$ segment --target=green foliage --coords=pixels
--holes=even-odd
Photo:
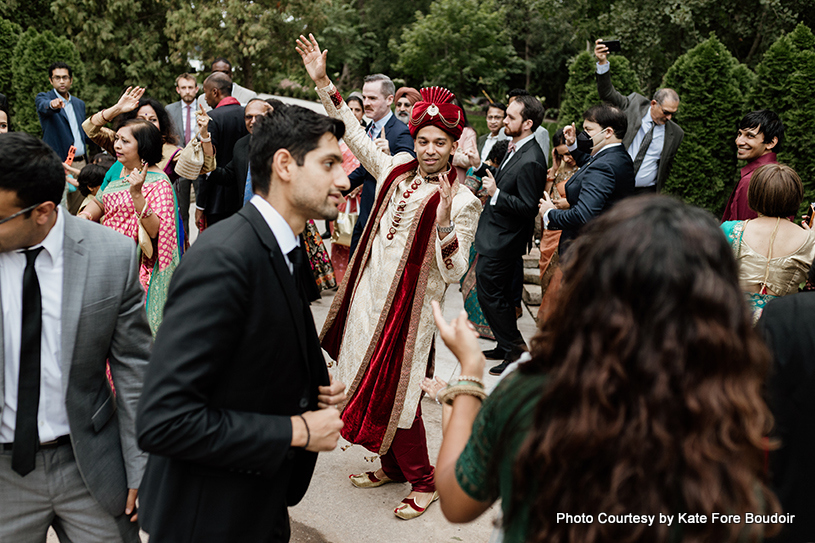
[[[63,35],[61,30],[58,26],[51,10],[51,0],[0,0],[0,17],[8,20],[20,26],[21,30],[29,28],[33,28],[39,31],[49,29],[59,35]]]
[[[208,67],[216,57],[227,57],[233,65],[235,82],[258,91],[272,90],[276,75],[287,72],[294,74],[302,73],[302,62],[295,50],[295,40],[301,33],[318,35],[326,21],[322,0],[261,0],[250,2],[239,0],[204,0],[193,4],[183,3],[179,9],[167,14],[166,32],[170,42],[172,60],[184,64],[190,59],[201,59]]]
[[[683,128],[685,135],[676,156],[671,174],[664,187],[664,191],[678,196],[691,204],[706,208],[719,217],[736,180],[735,127],[747,100],[740,87],[743,80],[749,78],[720,41],[713,36],[680,57],[665,75],[664,84],[676,90],[681,100],[676,122]]]
[[[781,38],[771,46],[756,70],[758,76],[750,97],[750,110],[770,109],[778,113],[785,125],[785,139],[779,160],[795,169],[804,183],[805,191],[804,208],[815,199],[815,158],[811,150],[813,112],[815,112],[815,90],[812,83],[815,79],[815,37],[811,29],[801,23],[792,33]]]
[[[357,80],[355,86],[362,87],[362,79],[366,74],[384,73],[394,77],[402,76],[396,70],[395,66],[398,60],[402,44],[399,40],[405,29],[415,23],[418,13],[427,14],[435,0],[358,0],[360,15],[360,43],[365,45],[366,56],[361,65],[354,70]]]
[[[574,122],[579,125],[582,121],[583,113],[591,107],[601,102],[597,89],[596,78],[596,59],[593,54],[585,51],[572,58],[569,68],[569,78],[566,83],[563,101],[561,103],[558,126],[561,127]],[[610,71],[613,85],[617,91],[624,95],[634,92],[641,92],[639,81],[636,74],[627,58],[620,55],[609,55]]]
[[[494,0],[438,0],[433,3],[427,16],[417,13],[417,21],[402,34],[397,70],[424,85],[440,85],[451,89],[460,97],[478,93],[481,88],[499,95],[509,74],[520,69],[520,63],[510,42],[510,38],[504,23],[504,11],[496,6]],[[397,47],[395,38],[392,42],[392,49]]]
[[[173,92],[175,76],[189,69],[184,64],[168,62],[169,48],[168,37],[164,34],[165,14],[178,5],[176,0],[53,0],[52,9],[60,25],[80,51],[91,80],[84,81],[86,93],[79,96],[86,101],[89,115],[116,102],[126,86],[137,85],[147,87],[147,94],[165,103],[177,100],[177,95]]]
[[[352,86],[352,67],[358,66],[366,56],[367,48],[364,40],[360,40],[360,17],[355,0],[330,0],[325,7],[326,19],[330,22],[318,37],[321,47],[330,51],[328,58],[327,72],[340,89],[344,89]]]
[[[682,54],[706,40],[710,32],[714,32],[726,48],[738,60],[754,67],[761,55],[778,36],[794,28],[799,14],[812,10],[800,0],[684,0],[680,1],[650,0],[616,0],[601,21],[607,33],[620,39],[625,53],[629,55],[646,88],[650,92],[656,89],[669,66]]]
[[[13,53],[20,35],[22,31],[19,25],[5,19],[0,19],[0,92],[8,96],[12,91],[12,63]]]
[[[39,137],[42,133],[36,111],[35,96],[40,92],[50,91],[53,87],[49,82],[47,69],[53,62],[63,61],[72,67],[73,75],[73,84],[70,93],[82,98],[85,69],[75,45],[66,38],[55,36],[52,32],[47,30],[41,34],[29,27],[20,37],[13,52],[12,73],[13,79],[12,92],[9,100],[14,106],[13,122],[15,131],[23,131]]]

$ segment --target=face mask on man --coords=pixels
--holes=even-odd
[[[576,136],[577,147],[580,151],[586,154],[591,154],[594,149],[599,144],[595,144],[594,137],[590,135],[584,130]],[[597,134],[603,134],[605,131],[601,131]]]

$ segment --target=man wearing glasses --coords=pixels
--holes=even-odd
[[[506,115],[506,107],[503,103],[497,102],[491,102],[488,107],[486,119],[489,133],[479,137],[477,141],[477,147],[482,163],[486,161],[494,145],[499,141],[511,139],[502,132],[503,122]]]
[[[132,241],[108,228],[70,216],[59,204],[66,180],[60,158],[45,143],[25,133],[0,134],[0,242],[0,454],[0,541],[45,542],[48,526],[53,527],[62,541],[139,543],[136,500],[146,461],[135,440],[135,413],[152,344],[138,278],[136,248]]]
[[[48,67],[49,80],[53,87],[52,91],[36,94],[36,107],[43,134],[42,138],[57,154],[63,162],[67,159],[69,148],[73,145],[76,149],[72,165],[79,170],[86,165],[86,146],[88,139],[81,127],[86,117],[85,102],[70,94],[73,73],[71,67],[63,62],[56,62]]]
[[[685,132],[671,119],[676,115],[679,105],[679,96],[673,89],[665,88],[657,90],[652,101],[635,92],[626,97],[616,91],[611,81],[610,66],[607,59],[608,49],[598,38],[594,51],[597,61],[596,78],[599,97],[625,111],[628,123],[628,129],[622,143],[635,163],[635,194],[660,192],[668,177],[675,156]]]

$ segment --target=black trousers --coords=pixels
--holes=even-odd
[[[506,357],[517,357],[525,345],[523,338],[517,327],[515,308],[515,294],[513,288],[513,279],[517,268],[517,258],[512,257],[504,258],[494,258],[483,255],[479,255],[476,265],[476,277],[477,297],[483,313],[498,343],[497,348],[504,352]]]

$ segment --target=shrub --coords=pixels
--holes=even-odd
[[[676,122],[683,128],[685,135],[677,153],[671,174],[665,184],[664,191],[679,196],[687,202],[705,208],[719,217],[736,180],[735,128],[740,120],[746,99],[741,86],[752,77],[733,57],[715,35],[679,57],[665,75],[663,84],[676,90],[681,100]]]

